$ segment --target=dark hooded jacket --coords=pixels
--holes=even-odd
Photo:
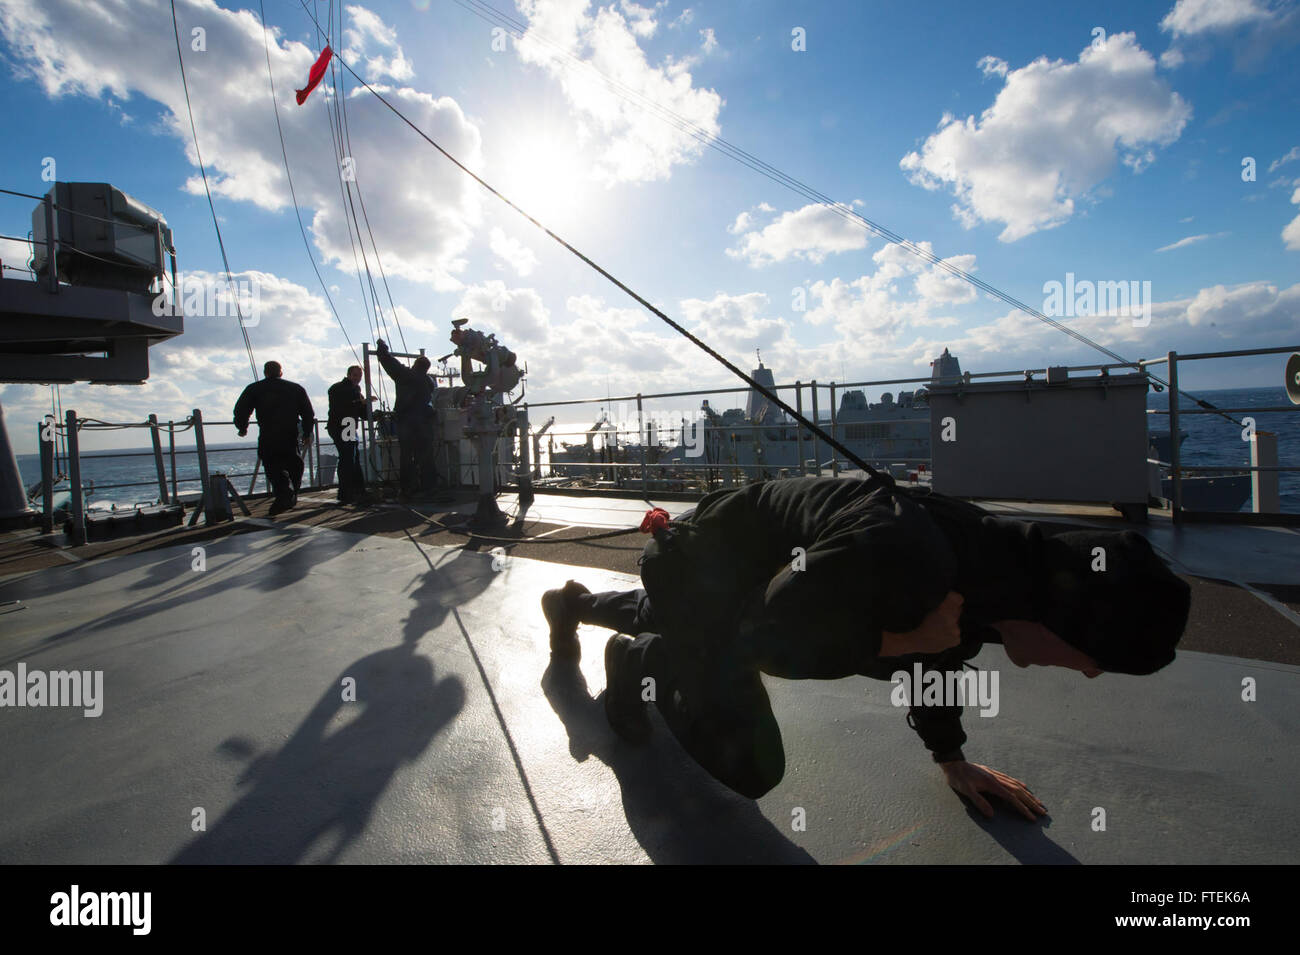
[[[1100,538],[1092,534],[1050,549],[1036,524],[994,517],[973,504],[922,491],[896,489],[892,480],[811,477],[758,483],[712,493],[647,546],[641,573],[656,612],[669,628],[697,634],[696,641],[709,643],[711,634],[738,634],[739,650],[764,672],[788,679],[834,679],[857,674],[883,680],[920,662],[923,670],[958,671],[988,642],[1002,642],[992,623],[1008,619],[1038,620],[1097,659],[1103,669],[1149,673],[1168,662],[1186,619],[1187,589],[1136,534],[1101,536],[1115,552],[1121,540],[1138,556],[1130,560],[1116,553],[1117,574],[1137,565],[1127,577],[1136,594],[1155,580],[1167,589],[1166,629],[1173,638],[1158,639],[1141,653],[1112,644],[1085,620],[1097,602],[1092,591],[1101,581],[1080,559]],[[901,633],[915,629],[951,590],[964,596],[959,645],[939,654],[880,658],[881,631]],[[907,720],[936,757],[953,753],[965,742],[960,706],[912,706]],[[1114,628],[1118,611],[1102,622]]]

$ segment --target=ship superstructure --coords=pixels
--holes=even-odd
[[[771,479],[804,471],[833,468],[838,464],[829,447],[805,430],[803,434],[790,417],[757,388],[749,388],[744,408],[715,409],[706,398],[694,418],[670,422],[650,421],[645,441],[620,441],[604,411],[590,432],[600,431],[603,444],[594,448],[590,433],[582,444],[562,444],[550,454],[551,472],[558,476],[617,481],[618,467],[640,461],[643,445],[649,462],[662,468],[707,464],[719,469],[722,482]],[[923,389],[883,393],[879,401],[872,404],[863,389],[840,390],[834,415],[818,414],[816,422],[872,466],[904,470],[922,465],[930,458],[930,414]],[[930,385],[951,384],[963,379],[958,358],[946,350],[931,363]],[[776,389],[772,368],[760,359],[749,375],[767,389]],[[654,435],[673,436],[677,439],[671,446]],[[591,466],[607,465],[603,472]]]

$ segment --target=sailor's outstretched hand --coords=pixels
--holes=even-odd
[[[980,793],[986,793],[1001,797],[1030,821],[1035,821],[1037,817],[1046,814],[1046,807],[1034,796],[1023,782],[989,767],[961,760],[940,764],[949,785],[954,791],[969,798],[986,818],[992,818],[994,814],[993,808]]]

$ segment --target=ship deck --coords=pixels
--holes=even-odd
[[[951,792],[889,697],[890,684],[858,678],[827,682],[765,679],[785,738],[785,779],[760,801],[745,800],[714,782],[683,753],[657,717],[652,743],[634,749],[612,735],[601,708],[603,631],[584,625],[581,665],[550,663],[540,593],[572,576],[594,590],[634,587],[641,534],[577,539],[639,523],[645,502],[541,493],[524,515],[510,497],[501,502],[513,519],[499,542],[468,538],[456,529],[469,502],[419,514],[402,508],[342,509],[321,493],[273,520],[258,501],[251,519],[70,548],[29,531],[0,537],[0,670],[103,670],[103,715],[62,708],[0,708],[0,863],[340,862],[1259,863],[1294,862],[1300,847],[1293,797],[1300,779],[1295,717],[1300,708],[1300,535],[1293,529],[1220,525],[1173,526],[1159,516],[1139,528],[1193,585],[1193,614],[1177,660],[1153,678],[1012,667],[995,645],[973,662],[1001,673],[1001,709],[991,720],[967,710],[968,757],[1024,779],[1049,808],[1047,818],[1030,824],[1004,810],[987,821]],[[1125,526],[1101,510],[990,503],[991,508],[1056,523]],[[193,548],[204,547],[207,570],[193,570]],[[1254,703],[1241,699],[1247,677],[1257,685]],[[354,680],[356,702],[342,700]]]

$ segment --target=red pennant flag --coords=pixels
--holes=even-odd
[[[327,44],[311,69],[306,87],[296,91],[296,100],[298,105],[302,105],[323,77],[332,56],[332,49]]]

